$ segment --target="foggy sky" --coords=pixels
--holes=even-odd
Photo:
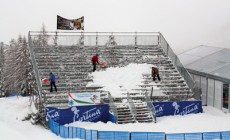
[[[28,31],[40,31],[43,23],[44,23],[48,31],[56,31],[56,19],[57,15],[70,19],[74,19],[83,16],[85,17],[85,31],[94,32],[126,32],[161,32],[172,48],[174,52],[178,54],[184,51],[200,45],[206,45],[218,47],[230,48],[230,0],[0,0],[1,5],[0,12],[0,41],[8,45],[11,38],[17,38],[19,34],[28,37]]]

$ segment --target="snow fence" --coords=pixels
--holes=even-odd
[[[218,132],[210,132],[190,133],[170,133],[168,134],[164,132],[139,132],[119,131],[109,131],[93,130],[89,130],[84,128],[76,127],[61,125],[53,120],[49,118],[49,127],[52,132],[57,135],[62,137],[63,138],[78,138],[82,140],[214,140],[212,139],[219,140],[230,140],[230,131]]]

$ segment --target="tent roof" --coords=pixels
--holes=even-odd
[[[188,69],[189,69],[205,73],[209,74],[214,75],[225,78],[230,79],[230,49],[207,46],[202,46],[204,45],[200,46],[199,46],[187,51],[180,54],[178,56],[182,64]]]

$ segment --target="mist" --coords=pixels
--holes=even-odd
[[[1,22],[0,31],[0,42],[8,43],[12,38],[17,38],[19,34],[27,36],[29,31],[40,31],[42,24],[45,24],[47,31],[56,31],[56,21],[57,15],[70,19],[74,19],[83,16],[85,17],[85,32],[161,32],[176,54],[182,53],[184,51],[200,45],[205,45],[226,48],[230,48],[230,0],[95,0],[70,0],[66,1],[60,0],[32,0],[0,0],[2,5],[0,11]]]

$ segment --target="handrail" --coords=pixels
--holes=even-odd
[[[157,119],[156,121],[156,111],[154,106],[151,100],[147,94],[147,90],[146,92],[145,97],[146,104],[147,102],[147,107],[149,111],[150,113],[151,111],[151,116],[155,123],[156,123]],[[152,89],[153,91],[153,88]],[[152,94],[152,91],[151,92]]]
[[[133,116],[135,122],[137,121],[137,117],[136,119],[137,116],[137,113],[136,108],[134,104],[132,99],[131,98],[130,94],[128,92],[127,95],[127,99],[129,100],[127,100],[130,106],[130,109]]]
[[[38,93],[40,102],[42,102],[41,97],[42,99],[42,86],[41,81],[38,70],[35,58],[34,53],[32,46],[30,34],[30,31],[28,37],[29,44],[28,42],[30,57],[32,62],[33,70],[34,68],[35,77],[38,88]]]
[[[117,119],[117,115],[118,115],[116,106],[110,93],[111,92],[108,92],[109,102],[110,109],[111,109],[114,114],[114,115]]]
[[[180,73],[180,74],[184,79],[188,85],[190,89],[192,89],[193,91],[195,84],[195,83],[190,74],[180,61],[177,56],[173,51],[167,42],[162,34],[160,32],[159,39],[159,46],[163,48],[164,53],[168,55],[167,56],[171,59],[173,63],[177,68]]]

